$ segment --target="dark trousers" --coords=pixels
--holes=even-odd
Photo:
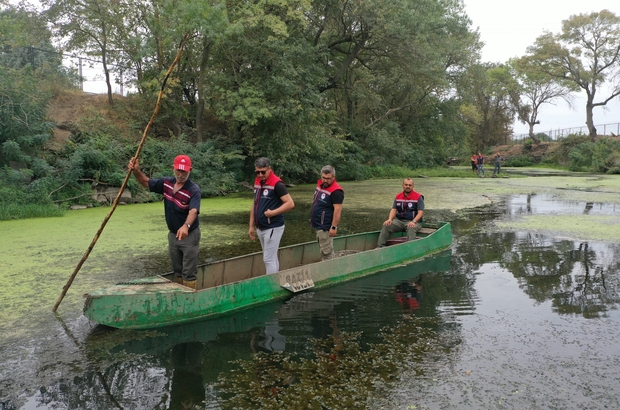
[[[197,269],[199,250],[199,246],[201,235],[200,229],[197,228],[189,232],[188,237],[182,240],[176,239],[176,233],[168,232],[169,253],[174,273],[176,277],[181,277],[186,281],[194,281],[197,277]]]

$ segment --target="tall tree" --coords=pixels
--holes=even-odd
[[[0,168],[12,162],[17,162],[34,170],[29,176],[40,176],[48,166],[38,155],[41,148],[51,137],[52,127],[47,118],[46,113],[51,96],[52,85],[68,84],[62,74],[61,61],[50,42],[51,34],[44,20],[35,11],[19,6],[9,6],[0,11],[0,112]]]
[[[604,106],[609,102],[620,95],[620,84],[616,81],[620,73],[620,17],[607,10],[587,14],[574,15],[562,22],[562,31],[558,34],[547,33],[537,38],[534,45],[528,48],[528,55],[541,71],[556,78],[572,82],[586,93],[586,122],[591,140],[596,139],[597,133],[593,120],[593,108]],[[609,81],[612,90],[603,99],[596,101],[597,93],[600,87]]]
[[[556,100],[561,99],[571,105],[573,97],[571,92],[579,90],[575,84],[562,79],[552,77],[540,71],[530,59],[524,58],[509,60],[505,68],[506,72],[502,80],[506,84],[510,98],[519,121],[529,126],[529,137],[537,144],[541,142],[534,132],[535,125],[540,124],[539,115],[543,104],[554,104]]]
[[[51,43],[51,33],[47,26],[44,18],[36,11],[27,6],[9,6],[0,10],[0,47],[2,51],[0,55],[0,63],[4,66],[19,69],[29,64],[33,69],[57,72],[61,70],[61,58]]]
[[[462,102],[460,113],[462,120],[468,127],[470,131],[470,148],[480,151],[488,147],[505,141],[512,132],[511,125],[513,121],[514,111],[510,99],[509,89],[502,77],[505,72],[498,64],[476,64],[469,68],[467,75],[462,77],[459,89]]]
[[[417,165],[410,160],[420,154],[433,161],[427,150],[444,145],[437,124],[446,116],[438,108],[443,100],[450,95],[455,85],[453,80],[477,57],[480,46],[477,33],[470,30],[470,22],[464,12],[462,1],[445,1],[409,0],[347,1],[321,0],[315,2],[309,18],[310,24],[307,37],[321,53],[320,57],[326,77],[319,87],[324,97],[337,112],[340,126],[349,139],[367,153],[366,160],[375,163],[398,163],[412,166]]]
[[[73,51],[84,52],[88,55],[101,59],[107,90],[109,105],[113,104],[110,70],[110,61],[115,59],[112,38],[116,30],[123,27],[124,17],[128,14],[123,1],[97,0],[46,0],[42,2],[47,9],[46,13],[49,20],[53,25],[56,37],[63,42],[67,49]]]

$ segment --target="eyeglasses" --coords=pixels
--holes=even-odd
[[[257,175],[263,175],[267,173],[269,171],[267,170],[256,170],[255,173]]]

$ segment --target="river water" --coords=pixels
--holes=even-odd
[[[512,195],[492,204],[457,214],[437,212],[431,219],[452,221],[454,233],[453,247],[441,254],[332,288],[304,294],[212,320],[168,328],[145,331],[114,330],[88,322],[71,303],[70,313],[38,320],[36,310],[19,319],[26,330],[5,326],[0,341],[0,409],[301,409],[539,409],[620,408],[620,245],[611,242],[579,241],[538,232],[499,229],[495,223],[529,215],[615,215],[619,209],[611,204],[560,200],[550,195]],[[347,210],[347,218],[379,227],[386,210],[365,211]],[[166,259],[164,251],[144,261],[140,275],[159,273],[157,259]],[[302,205],[287,220],[287,230],[305,224],[307,206]],[[15,310],[23,309],[15,301],[1,302],[4,320]],[[242,252],[223,244],[212,257]],[[299,238],[291,236],[287,241],[312,240],[308,231]],[[240,223],[240,215],[232,215],[229,224]]]

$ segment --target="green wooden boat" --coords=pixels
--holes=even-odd
[[[153,328],[195,321],[243,309],[277,299],[281,299],[310,288],[318,289],[374,273],[392,266],[424,257],[448,248],[452,241],[451,224],[442,222],[437,224],[425,224],[416,240],[406,242],[401,234],[389,241],[393,245],[382,248],[376,248],[379,232],[371,232],[338,237],[333,240],[337,258],[321,262],[317,242],[309,242],[279,249],[280,272],[266,276],[261,252],[246,255],[206,264],[199,266],[195,290],[172,281],[172,273],[122,283],[86,294],[84,313],[86,317],[97,323],[117,328],[140,329]]]
[[[394,294],[369,295],[364,289],[394,289],[396,285],[404,281],[408,282],[419,275],[430,272],[445,272],[451,269],[452,251],[447,249],[434,255],[389,269],[379,274],[367,276],[345,284],[324,289],[319,292],[308,291],[299,293],[283,300],[275,300],[246,309],[191,323],[185,323],[154,329],[135,330],[131,329],[120,330],[102,326],[93,326],[86,336],[84,344],[91,357],[117,353],[158,355],[170,351],[175,345],[189,343],[204,343],[216,340],[223,334],[232,333],[243,333],[263,327],[269,324],[289,322],[293,319],[315,315],[328,315],[336,310],[336,305],[342,302],[359,304],[368,298],[386,298],[394,302]],[[341,286],[345,286],[347,290],[346,302],[340,298],[343,291]],[[386,313],[392,308],[390,302],[376,307],[388,309]],[[430,299],[425,299],[424,304],[430,303]],[[394,324],[387,321],[383,325]],[[320,302],[314,303],[317,298]]]

